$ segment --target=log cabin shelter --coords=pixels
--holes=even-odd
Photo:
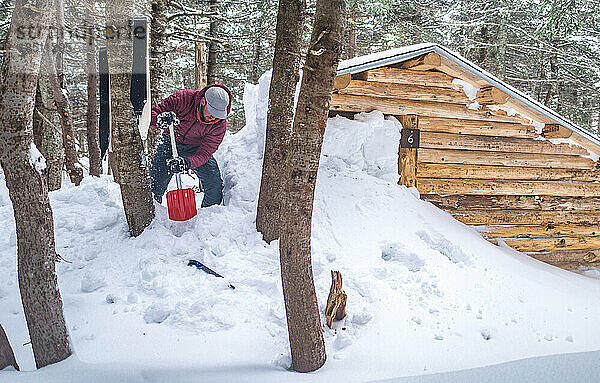
[[[350,116],[356,113],[377,110],[396,117],[402,125],[399,159],[400,184],[417,188],[421,197],[450,213],[459,221],[473,226],[492,242],[504,241],[508,246],[544,262],[567,269],[583,266],[600,266],[600,141],[597,137],[443,46],[435,44],[418,44],[343,61],[339,65],[330,107],[330,115]]]

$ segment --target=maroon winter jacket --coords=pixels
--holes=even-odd
[[[176,114],[180,122],[180,124],[174,128],[176,142],[187,145],[197,146],[198,148],[195,154],[188,157],[190,161],[190,168],[195,168],[206,163],[217,149],[222,141],[226,131],[226,120],[219,120],[213,123],[205,123],[200,120],[198,111],[201,103],[201,99],[206,91],[211,86],[219,86],[225,89],[229,94],[232,101],[232,92],[223,84],[215,84],[206,87],[200,90],[184,90],[178,91],[164,99],[162,102],[152,108],[151,126],[156,128],[156,118],[160,113],[171,111]],[[228,113],[231,108],[231,101],[229,102]],[[167,134],[169,134],[168,129],[164,129]]]

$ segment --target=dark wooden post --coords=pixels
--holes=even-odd
[[[419,120],[417,115],[404,115],[399,117],[400,121],[403,127],[401,131],[401,140],[399,150],[399,171],[400,177],[399,184],[409,187],[417,186],[417,152],[419,145],[420,132],[419,129]]]

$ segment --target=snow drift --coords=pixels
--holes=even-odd
[[[265,74],[258,85],[247,85],[244,97],[248,125],[238,133],[227,136],[216,154],[225,182],[225,205],[201,209],[190,222],[169,222],[165,206],[158,206],[155,220],[140,237],[129,238],[118,187],[109,177],[85,178],[78,188],[68,185],[50,195],[54,215],[58,254],[72,263],[58,263],[57,270],[74,356],[65,362],[32,373],[0,372],[1,381],[157,381],[322,381],[333,378],[354,381],[386,379],[471,368],[535,356],[596,350],[600,347],[600,334],[592,330],[600,319],[600,284],[596,279],[554,268],[516,252],[487,243],[479,234],[418,197],[417,190],[397,185],[397,149],[400,122],[376,112],[357,115],[354,120],[337,117],[328,121],[317,184],[313,224],[313,266],[320,308],[323,315],[330,284],[330,270],[341,270],[348,299],[347,317],[325,332],[328,361],[318,372],[302,375],[289,372],[290,359],[279,267],[278,242],[266,244],[254,227],[264,144],[269,74]],[[18,362],[24,370],[34,370],[28,335],[20,301],[16,269],[16,240],[12,208],[1,176],[0,189],[0,276],[0,319],[14,347]],[[222,280],[186,266],[188,258],[198,259],[225,276]]]

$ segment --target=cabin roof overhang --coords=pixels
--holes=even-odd
[[[432,43],[422,43],[358,57],[340,62],[338,68],[337,75],[352,74],[362,72],[371,69],[388,66],[400,63],[413,58],[433,52],[437,53],[449,60],[474,76],[478,77],[505,93],[526,106],[543,115],[554,122],[567,128],[600,147],[600,140],[588,131],[579,127],[551,109],[533,99],[492,75],[458,54],[440,45]]]

